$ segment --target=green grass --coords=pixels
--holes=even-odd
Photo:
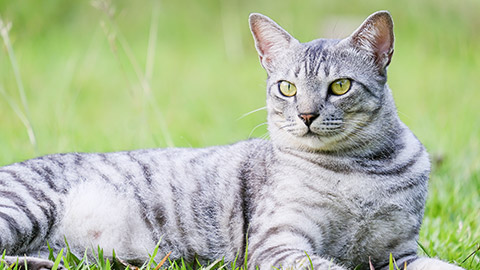
[[[265,72],[261,69],[248,28],[247,20],[249,12],[261,12],[272,17],[300,40],[307,41],[322,36],[342,37],[340,32],[353,31],[364,18],[375,10],[388,9],[394,17],[396,39],[394,56],[389,71],[389,84],[393,91],[401,117],[427,147],[434,162],[430,183],[430,191],[419,241],[424,253],[457,263],[468,269],[480,269],[480,123],[480,37],[478,33],[480,0],[448,1],[373,1],[277,1],[273,0],[183,1],[114,1],[115,12],[112,17],[86,1],[0,1],[0,15],[4,22],[13,22],[8,34],[16,63],[13,67],[7,46],[2,44],[0,54],[0,106],[0,165],[6,164],[49,153],[79,151],[94,152],[166,146],[199,147],[229,143],[247,138],[265,136],[266,126],[255,127],[265,122],[265,110],[240,118],[246,113],[264,106],[264,90]]]

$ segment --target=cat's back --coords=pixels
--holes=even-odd
[[[22,208],[27,215],[24,224],[32,229],[26,242],[9,248],[14,252],[37,251],[47,238],[51,245],[61,247],[64,243],[64,236],[68,239],[70,246],[80,252],[87,246],[101,246],[106,250],[114,250],[128,259],[135,259],[146,250],[152,250],[161,238],[162,248],[174,251],[172,257],[196,255],[211,258],[216,255],[233,253],[242,248],[244,227],[242,222],[244,215],[245,177],[253,164],[264,164],[255,160],[263,160],[270,143],[263,140],[247,140],[230,145],[201,148],[178,148],[152,149],[107,153],[73,153],[49,155],[13,164],[0,168],[0,180],[3,184],[0,188],[4,204],[16,208]],[[24,214],[13,210],[8,214],[20,223]],[[239,220],[238,224],[230,224],[231,218]]]

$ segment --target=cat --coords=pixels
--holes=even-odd
[[[223,257],[226,262],[247,260],[247,269],[267,269],[276,268],[332,270],[357,269],[387,269],[391,253],[399,266],[407,265],[409,270],[422,269],[463,269],[439,260],[417,256],[417,240],[423,216],[430,168],[429,157],[424,147],[398,117],[391,92],[387,85],[387,67],[392,59],[394,38],[392,18],[387,11],[379,11],[369,16],[352,35],[344,39],[319,39],[306,43],[299,42],[272,20],[262,14],[250,14],[249,21],[260,62],[267,73],[267,105],[270,140],[253,139],[229,145],[198,149],[176,148],[141,150],[111,153],[69,153],[44,156],[0,168],[0,249],[7,251],[9,264],[19,258],[26,261],[31,270],[52,267],[51,262],[43,259],[48,253],[46,242],[58,253],[66,238],[74,253],[81,254],[88,248],[103,247],[106,253],[114,249],[118,257],[129,260],[147,260],[146,256],[159,242],[159,255],[172,251],[171,259],[210,261]]]

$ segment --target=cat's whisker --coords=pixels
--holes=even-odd
[[[294,123],[288,123],[284,125],[279,127],[280,130],[290,127],[297,125]]]
[[[264,140],[269,138],[269,133],[268,132],[264,133],[262,136],[258,137],[261,139],[265,139]]]
[[[263,123],[257,125],[253,128],[248,137],[249,138],[251,138],[255,130],[260,127],[268,124],[267,122],[263,122]]]
[[[259,108],[251,111],[244,114],[235,120],[237,121],[242,119],[246,117],[247,116],[259,111],[265,110],[268,108],[266,106]]]

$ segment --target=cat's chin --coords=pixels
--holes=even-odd
[[[338,144],[339,140],[338,135],[323,135],[308,131],[301,135],[295,134],[285,133],[281,136],[270,136],[276,145],[286,146],[300,150],[311,152],[335,152],[341,150],[341,146]]]
[[[333,136],[324,136],[313,133],[309,133],[301,137],[297,137],[301,149],[308,151],[315,152],[336,151],[340,150],[336,142],[338,140]]]

